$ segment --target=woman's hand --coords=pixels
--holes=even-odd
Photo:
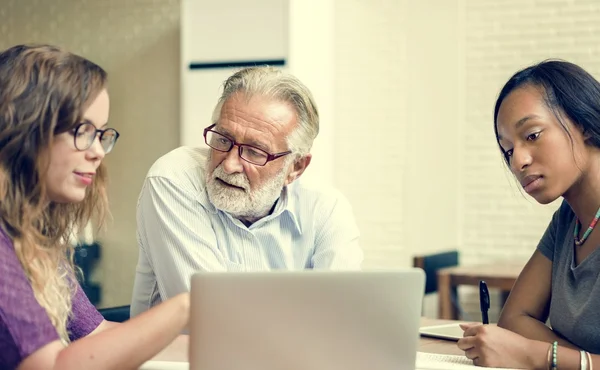
[[[533,369],[544,368],[547,366],[546,353],[549,345],[544,343],[530,340],[522,336],[508,330],[500,328],[495,325],[484,325],[477,323],[470,324],[459,324],[464,332],[464,338],[460,339],[457,344],[460,349],[465,351],[466,357],[473,360],[474,364],[478,366],[524,369]]]

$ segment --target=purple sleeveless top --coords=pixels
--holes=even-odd
[[[48,343],[59,339],[58,333],[53,326],[43,307],[41,307],[35,298],[32,288],[16,255],[13,244],[4,231],[0,228],[0,369],[15,369],[27,357]],[[92,332],[104,320],[88,299],[78,284],[72,302],[72,316],[68,324],[68,330],[72,341],[85,336]]]

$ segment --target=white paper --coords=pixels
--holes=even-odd
[[[464,370],[483,369],[475,366],[472,361],[464,356],[454,355],[447,355],[421,352],[417,352],[416,363],[416,370]],[[498,368],[492,368],[488,367],[486,370],[500,369]],[[505,370],[512,370],[510,369],[502,369]]]
[[[138,370],[189,370],[189,362],[183,362],[161,361],[146,361]]]

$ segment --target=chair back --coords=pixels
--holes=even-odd
[[[128,320],[130,317],[130,306],[125,304],[124,306],[112,307],[99,309],[98,311],[101,313],[105,320],[113,322],[117,322],[121,323]]]
[[[413,266],[423,269],[426,275],[425,295],[436,292],[438,288],[437,275],[437,271],[443,268],[457,266],[459,263],[459,253],[456,249],[451,251],[442,252],[429,255],[417,256],[413,257]]]

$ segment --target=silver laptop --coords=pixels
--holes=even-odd
[[[419,328],[425,278],[422,269],[411,269],[371,272],[331,272],[327,271],[215,273],[198,273],[193,276],[191,285],[190,370],[367,370],[414,370],[419,334]]]

